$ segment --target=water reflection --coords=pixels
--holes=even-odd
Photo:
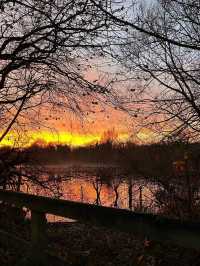
[[[127,177],[118,173],[118,169],[103,168],[97,169],[95,168],[91,169],[76,169],[76,170],[58,167],[51,167],[45,169],[40,175],[40,185],[24,181],[21,190],[27,193],[65,199],[70,200],[94,204],[119,208],[123,208],[141,212],[155,212],[157,207],[155,197],[155,193],[158,189],[158,185],[144,179],[145,178],[135,179],[129,176]],[[52,221],[62,220],[61,218],[57,218],[51,215],[47,218]]]

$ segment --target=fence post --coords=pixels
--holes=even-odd
[[[47,244],[46,237],[46,218],[45,213],[38,212],[34,210],[32,210],[31,213],[31,260],[33,265],[42,265],[44,264],[46,260],[45,249]]]

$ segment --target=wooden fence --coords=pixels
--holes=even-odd
[[[163,242],[167,242],[180,245],[184,247],[191,248],[200,249],[200,223],[190,223],[161,217],[157,215],[137,213],[127,210],[93,205],[65,200],[59,200],[41,196],[37,196],[23,193],[0,190],[0,201],[6,202],[14,205],[19,208],[26,207],[31,210],[31,246],[32,256],[39,258],[43,256],[46,244],[45,233],[45,221],[46,223],[45,214],[52,214],[73,219],[85,223],[91,223],[97,225],[103,226],[141,236],[147,237],[150,239]]]

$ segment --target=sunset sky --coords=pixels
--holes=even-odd
[[[119,142],[124,143],[128,141],[131,141],[135,143],[148,143],[156,138],[156,134],[149,129],[145,128],[141,129],[139,132],[135,133],[128,129],[120,130],[117,126],[117,124],[115,128],[114,125],[115,125],[114,121],[110,121],[110,124],[105,122],[103,127],[95,128],[95,124],[91,124],[90,130],[89,128],[88,130],[89,124],[84,127],[82,124],[82,129],[80,128],[76,131],[75,129],[69,130],[64,130],[63,127],[58,124],[56,129],[46,130],[48,129],[34,130],[28,130],[24,133],[17,133],[12,131],[5,137],[0,146],[4,146],[25,147],[31,146],[32,144],[36,144],[42,146],[46,146],[50,144],[54,144],[69,145],[73,147],[84,146],[103,142],[110,138],[119,143]],[[112,136],[112,132],[114,132],[114,136]]]
[[[40,106],[38,109],[34,108],[34,112],[31,111],[19,118],[20,128],[16,124],[3,140],[0,144],[2,146],[27,147],[35,143],[45,146],[51,144],[56,144],[69,145],[73,147],[90,145],[92,144],[99,143],[106,140],[105,134],[110,131],[114,131],[114,141],[119,142],[123,142],[131,141],[137,143],[150,143],[158,137],[151,129],[144,127],[138,128],[138,124],[143,124],[136,117],[123,110],[122,109],[119,102],[111,103],[114,102],[111,95],[107,98],[102,95],[94,94],[87,97],[80,97],[77,101],[83,111],[71,109],[71,106],[64,106],[56,108],[48,105],[48,104]],[[109,62],[100,62],[96,59],[91,62],[92,67],[84,73],[84,78],[92,82],[98,80],[98,82],[106,82],[106,79],[110,79],[115,78],[118,69],[119,68]],[[125,82],[119,82],[113,87],[119,94],[127,99],[131,98],[130,92],[132,88],[136,88],[137,85],[133,82],[128,84]],[[73,108],[76,102],[76,96],[73,96],[75,100],[72,104]]]
[[[131,141],[135,143],[148,143],[158,138],[157,134],[153,132],[153,130],[145,127],[137,126],[141,124],[141,118],[131,116],[125,111],[115,104],[114,105],[105,98],[98,97],[96,98],[91,98],[83,108],[83,112],[77,112],[66,107],[58,108],[53,108],[48,105],[43,105],[39,107],[38,111],[29,112],[19,120],[20,128],[16,124],[0,144],[2,146],[27,147],[35,143],[44,146],[51,144],[56,144],[69,145],[73,147],[89,145],[105,141],[109,136],[107,136],[107,132],[114,132],[114,136],[111,136],[117,142],[123,142]],[[91,80],[97,78],[97,75],[92,72],[87,78]],[[128,91],[125,87],[125,93]],[[94,102],[99,104],[91,104]]]
[[[117,142],[123,142],[132,141],[136,143],[147,143],[152,141],[156,136],[152,130],[144,128],[138,131],[135,126],[136,124],[136,120],[125,112],[121,111],[110,106],[101,112],[97,111],[97,112],[84,113],[80,115],[68,111],[64,112],[63,109],[52,113],[47,110],[42,112],[41,120],[36,127],[32,127],[32,125],[27,122],[27,126],[22,130],[11,130],[1,143],[0,146],[4,146],[27,147],[35,143],[39,145],[44,146],[51,144],[56,144],[69,145],[73,147],[90,145],[103,142],[110,138]],[[30,115],[30,119],[32,122],[32,118]]]

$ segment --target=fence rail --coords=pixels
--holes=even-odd
[[[107,227],[118,230],[135,234],[146,237],[157,241],[168,242],[190,248],[200,249],[200,224],[196,223],[182,222],[184,221],[170,219],[151,214],[136,213],[128,210],[112,208],[65,200],[57,199],[53,199],[48,197],[38,196],[16,192],[0,190],[0,201],[6,202],[14,205],[19,208],[26,207],[31,210],[31,238],[32,250],[34,254],[37,253],[37,257],[43,256],[42,251],[45,247],[45,214],[52,214],[73,219],[86,223],[90,223]]]

